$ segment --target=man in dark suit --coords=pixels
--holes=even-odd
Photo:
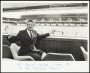
[[[35,45],[36,41],[46,37],[55,32],[55,30],[52,31],[52,32],[41,35],[39,34],[34,30],[33,29],[34,25],[35,27],[35,22],[34,22],[31,20],[27,20],[26,23],[27,28],[25,30],[19,31],[19,33],[15,36],[10,35],[9,34],[8,39],[11,43],[16,43],[14,42],[20,41],[22,45],[20,49],[18,54],[21,56],[23,56],[28,55],[32,57],[36,60],[41,60],[41,57],[43,53],[46,53],[44,52],[43,51],[36,48]]]

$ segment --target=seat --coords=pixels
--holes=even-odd
[[[83,53],[85,60],[86,61],[88,60],[88,56],[87,58],[88,52],[86,52],[83,46],[80,46],[81,50]]]
[[[74,56],[73,58],[72,54],[62,53],[47,53],[47,55],[41,60],[46,61],[75,61]]]
[[[7,45],[3,45],[2,48],[2,58],[11,58],[12,56],[10,49],[11,48]]]
[[[19,46],[18,46],[14,43],[13,42],[10,46],[10,49],[14,59],[16,60],[20,60],[20,61],[24,60],[28,60],[31,61],[29,60],[34,61],[34,59],[30,56],[18,56],[18,52],[20,48]]]

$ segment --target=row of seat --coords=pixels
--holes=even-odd
[[[21,48],[18,46],[14,43],[13,44],[12,43],[10,47],[7,45],[3,45],[3,56],[2,54],[3,58],[10,58],[10,56],[13,56],[13,59],[21,61],[21,60],[25,60],[34,61],[34,59],[32,57],[28,56],[19,56],[18,54],[18,50]],[[47,53],[47,56],[46,54],[42,60],[43,61],[75,61],[75,60],[72,54],[62,53]],[[81,49],[85,58],[85,60],[88,60],[87,55],[87,53],[81,45]]]
[[[22,61],[20,60],[27,60],[34,61],[34,59],[32,57],[28,56],[19,56],[18,54],[18,50],[21,48],[14,43],[12,43],[10,47],[7,45],[3,45],[3,58],[10,58],[10,56],[14,56],[12,57],[16,60]],[[74,56],[73,58],[72,54],[62,53],[48,53],[43,57],[42,61],[75,61]]]

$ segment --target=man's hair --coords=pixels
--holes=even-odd
[[[27,19],[29,20],[25,20],[25,22],[35,22],[33,20]]]

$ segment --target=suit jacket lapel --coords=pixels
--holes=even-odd
[[[29,34],[28,34],[27,30],[25,30],[26,38],[30,38]]]

